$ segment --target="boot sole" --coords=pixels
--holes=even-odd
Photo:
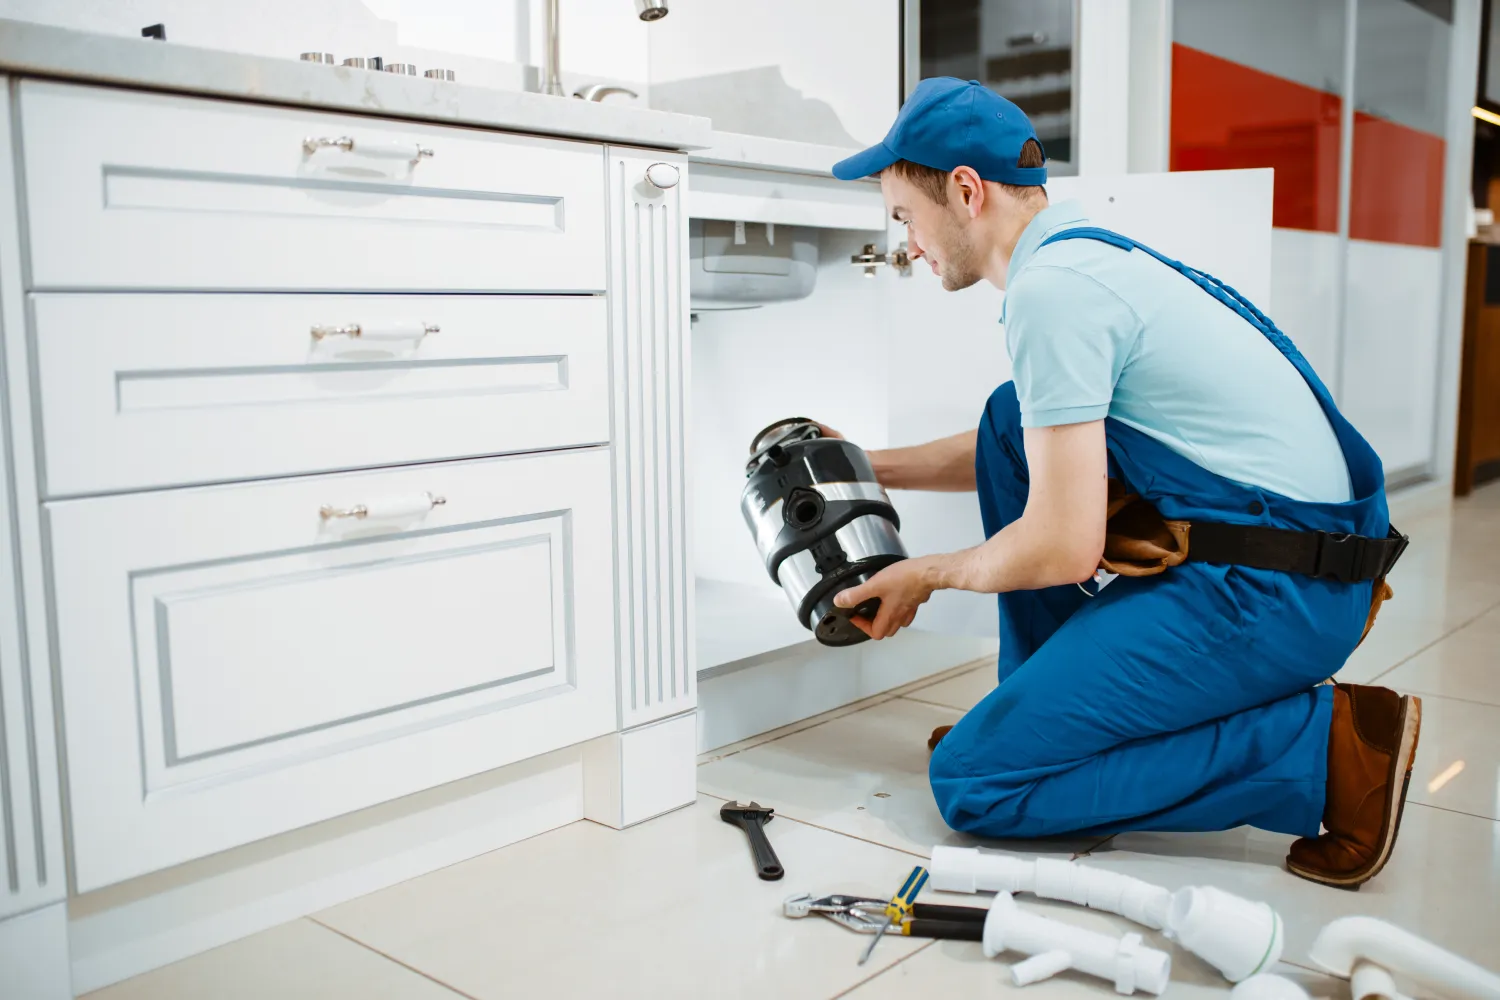
[[[1388,775],[1387,786],[1390,791],[1379,846],[1370,862],[1354,872],[1335,874],[1306,868],[1287,861],[1287,868],[1299,877],[1325,885],[1355,890],[1382,870],[1389,858],[1397,838],[1406,800],[1420,734],[1422,706],[1420,697],[1402,696],[1401,733],[1397,751],[1392,757],[1392,767]]]

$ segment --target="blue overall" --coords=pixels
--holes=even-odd
[[[1129,830],[1209,831],[1247,824],[1288,835],[1317,836],[1324,807],[1327,747],[1333,688],[1319,683],[1339,670],[1362,636],[1374,586],[1236,566],[1188,562],[1151,577],[1119,577],[1092,598],[1075,585],[999,595],[1000,640],[999,684],[946,735],[930,758],[930,780],[939,809],[952,828],[984,836],[1026,838],[1073,832],[1104,835]],[[1149,254],[1178,271],[1256,326],[1302,374],[1334,429],[1347,463],[1353,498],[1349,503],[1305,503],[1213,474],[1136,429],[1106,418],[1109,474],[1152,503],[1165,518],[1385,536],[1389,527],[1382,466],[1373,449],[1341,415],[1328,391],[1289,339],[1239,294],[1215,279],[1106,229],[1074,228],[1055,233],[1043,243],[1086,238]],[[1007,382],[992,394],[980,425],[976,458],[977,487],[987,536],[1021,517],[1028,495],[1028,473],[1015,385]]]

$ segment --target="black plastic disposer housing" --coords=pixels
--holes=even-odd
[[[869,638],[849,621],[851,616],[872,619],[880,604],[877,598],[849,610],[834,607],[835,594],[864,582],[884,568],[907,557],[899,532],[899,518],[884,488],[877,481],[866,452],[846,440],[824,437],[816,422],[800,417],[778,421],[755,435],[746,467],[747,480],[741,499],[742,512],[770,577],[783,589],[800,622],[826,646],[849,646]]]

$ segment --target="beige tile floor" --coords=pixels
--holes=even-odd
[[[498,1000],[503,997],[830,997],[998,996],[1015,992],[976,944],[887,939],[866,967],[855,964],[865,940],[816,917],[793,923],[780,915],[780,900],[801,889],[884,896],[933,844],[967,842],[944,827],[927,790],[925,737],[933,726],[952,722],[990,689],[993,667],[979,666],[867,701],[703,756],[698,805],[621,833],[581,822],[288,924],[93,994],[98,1000],[217,998],[357,998]],[[1317,998],[1346,997],[1343,985],[1308,968],[1307,948],[1315,931],[1333,917],[1362,913],[1386,918],[1492,967],[1500,966],[1500,509],[1500,486],[1456,506],[1403,524],[1415,540],[1392,582],[1398,594],[1340,679],[1385,683],[1423,696],[1428,713],[1400,842],[1387,871],[1356,894],[1323,888],[1289,876],[1281,866],[1289,838],[1243,829],[1216,834],[1125,834],[1106,841],[1065,840],[1003,846],[1006,850],[1075,857],[1166,885],[1211,884],[1276,905],[1289,928],[1282,972],[1297,979]],[[769,832],[790,875],[781,883],[762,883],[752,876],[743,836],[716,818],[724,798],[755,798],[779,810]],[[1173,950],[1172,998],[1224,995],[1228,987],[1208,966],[1154,934],[1147,943]],[[1114,995],[1109,985],[1069,973],[1028,989],[1035,1000]],[[1094,912],[1030,902],[1080,925],[1123,932],[1123,920]],[[942,901],[981,904],[971,896]]]

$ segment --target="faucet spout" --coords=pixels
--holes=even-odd
[[[636,92],[625,87],[600,83],[594,83],[586,86],[576,91],[573,96],[588,101],[597,102],[612,94],[623,94],[634,99],[639,96]]]
[[[560,59],[560,0],[546,0],[544,29],[545,37],[544,68],[542,92],[554,96],[566,96],[561,80]]]
[[[554,96],[566,96],[561,80],[560,33],[560,0],[545,0],[544,44],[544,62],[542,92]],[[668,0],[635,0],[635,9],[640,20],[649,22],[658,20],[668,15]],[[622,87],[604,92],[586,94],[581,92],[574,95],[590,100],[599,100],[608,93],[620,92],[629,94],[633,97],[638,96]]]

